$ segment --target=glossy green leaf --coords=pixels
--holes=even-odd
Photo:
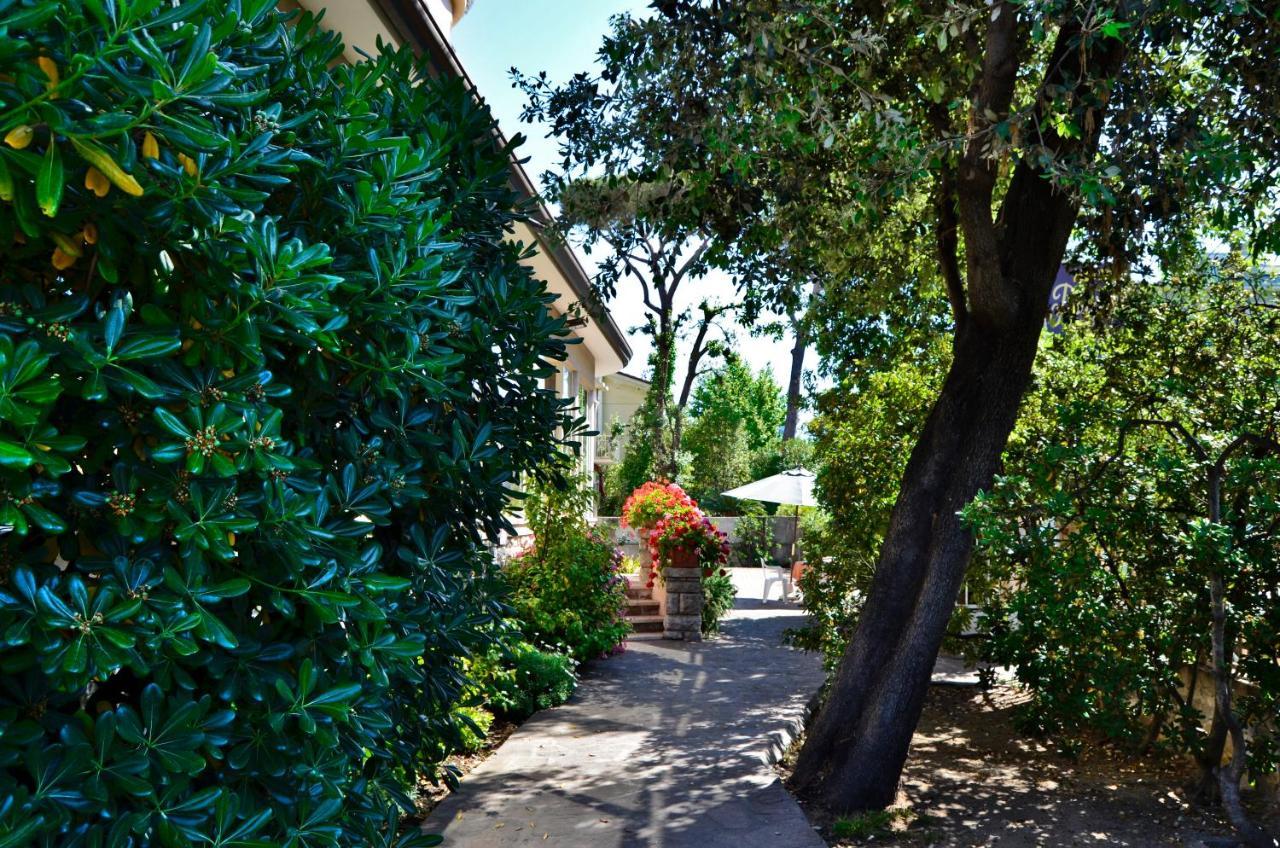
[[[390,49],[350,65],[339,42],[305,17],[281,12],[273,0],[88,0],[65,3],[0,2],[0,96],[11,120],[34,127],[27,148],[0,147],[14,197],[0,201],[0,235],[6,247],[0,326],[0,514],[15,559],[0,593],[0,669],[17,684],[0,693],[0,763],[20,782],[0,791],[0,840],[22,821],[21,845],[276,846],[414,846],[437,841],[401,824],[417,778],[447,756],[464,722],[453,713],[491,674],[469,664],[512,638],[488,544],[506,528],[507,483],[539,469],[573,428],[542,373],[567,352],[540,282],[505,238],[524,216],[490,117],[461,82],[426,75],[411,51]],[[368,205],[352,197],[356,182],[368,184]]]
[[[0,439],[0,467],[21,469],[29,467],[34,462],[34,457],[21,445],[6,441]]]
[[[51,139],[36,179],[36,200],[43,214],[51,218],[56,216],[62,200],[64,185],[64,173],[60,150],[55,141]]]

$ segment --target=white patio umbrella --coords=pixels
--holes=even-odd
[[[813,492],[815,475],[806,469],[798,467],[744,485],[721,493],[725,496],[737,499],[751,500],[797,506],[816,506],[817,502]]]
[[[745,500],[753,500],[794,506],[792,552],[794,558],[795,546],[798,536],[798,520],[799,508],[803,506],[817,506],[817,501],[814,495],[815,474],[800,466],[721,493],[725,496]]]

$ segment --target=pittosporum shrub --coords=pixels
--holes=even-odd
[[[567,425],[563,403],[542,387],[549,359],[563,358],[562,321],[548,317],[545,290],[519,262],[525,248],[503,240],[518,212],[488,114],[457,81],[432,81],[407,51],[388,51],[354,66],[342,64],[340,42],[305,15],[288,22],[269,0],[214,0],[173,4],[156,0],[20,0],[0,3],[0,380],[0,525],[0,673],[0,844],[53,846],[376,846],[423,844],[424,836],[396,833],[415,769],[431,768],[437,740],[458,734],[453,705],[466,684],[461,657],[485,651],[502,607],[492,599],[487,541],[505,527],[506,485],[556,450],[555,427]]]

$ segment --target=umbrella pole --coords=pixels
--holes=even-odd
[[[793,520],[793,536],[791,544],[791,564],[795,563],[798,546],[798,518],[800,505],[796,504],[794,509]]]

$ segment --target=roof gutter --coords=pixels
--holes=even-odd
[[[540,247],[553,261],[563,274],[570,287],[624,365],[632,358],[633,351],[610,313],[600,302],[588,276],[577,257],[562,240],[551,238],[547,231],[554,218],[527,174],[513,156],[510,165],[510,182],[519,195],[533,203],[534,210],[529,222]],[[421,0],[372,0],[392,31],[397,33],[421,55],[425,55],[434,66],[462,79],[479,100],[480,95],[448,39]],[[507,141],[495,124],[494,131],[502,147],[506,148]]]

